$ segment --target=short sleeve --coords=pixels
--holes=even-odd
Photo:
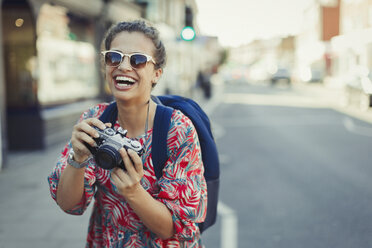
[[[95,164],[94,159],[90,158],[85,169],[84,182],[84,193],[82,198],[80,202],[74,207],[70,210],[65,212],[70,214],[77,215],[82,215],[89,205],[93,198],[95,191],[96,174],[95,173]],[[56,164],[48,178],[49,187],[52,198],[56,201],[56,196],[58,185],[61,175],[63,171],[67,165],[67,159],[72,149],[71,141],[66,144],[58,158]],[[82,114],[78,122],[80,122],[88,118],[96,117],[100,115],[108,104],[99,104],[90,109]]]
[[[200,235],[197,223],[203,222],[206,214],[207,200],[207,192],[206,183],[203,175],[204,169],[202,162],[200,145],[196,131],[190,119],[176,111],[173,114],[170,130],[168,134],[168,152],[170,156],[164,168],[162,177],[159,181],[160,190],[157,198],[166,205],[172,214],[175,230],[175,238],[181,240],[191,240]]]

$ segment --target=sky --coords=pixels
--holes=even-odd
[[[198,8],[197,21],[202,34],[206,35],[217,36],[220,42],[223,46],[236,46],[248,43],[255,39],[264,39],[281,36],[281,37],[297,33],[302,22],[303,9],[310,0],[196,0]]]

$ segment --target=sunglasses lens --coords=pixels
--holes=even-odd
[[[147,61],[147,57],[143,55],[139,54],[135,54],[130,57],[130,63],[132,67],[138,69],[138,68],[142,68],[146,65]]]
[[[105,63],[110,66],[117,66],[121,63],[122,59],[122,55],[116,52],[107,52],[105,55]]]

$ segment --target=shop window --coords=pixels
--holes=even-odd
[[[40,75],[39,80],[39,100],[43,106],[47,106],[62,103],[71,102],[82,99],[87,99],[96,97],[99,93],[99,71],[96,64],[97,58],[97,54],[94,44],[94,25],[91,20],[71,14],[65,7],[54,5],[44,4],[40,9],[39,15],[37,21],[37,31],[38,37],[37,41],[38,63]]]
[[[34,17],[31,6],[24,0],[10,0],[2,2],[2,22],[3,54],[5,79],[6,115],[6,149],[12,150],[39,149],[43,147],[43,128],[39,110],[39,106],[37,96],[37,69],[36,49],[35,45],[36,39],[36,35]]]
[[[34,79],[36,54],[35,43],[35,31],[33,17],[29,5],[24,1],[4,1],[2,7],[2,28],[4,36],[3,37],[3,47],[5,71],[6,92],[7,106],[10,107],[24,107],[36,105],[37,101],[35,80]]]

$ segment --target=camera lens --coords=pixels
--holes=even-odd
[[[117,166],[121,163],[122,159],[119,152],[117,150],[116,151],[114,147],[106,145],[102,145],[98,150],[95,156],[95,159],[97,163],[101,168],[106,169],[111,169]]]

